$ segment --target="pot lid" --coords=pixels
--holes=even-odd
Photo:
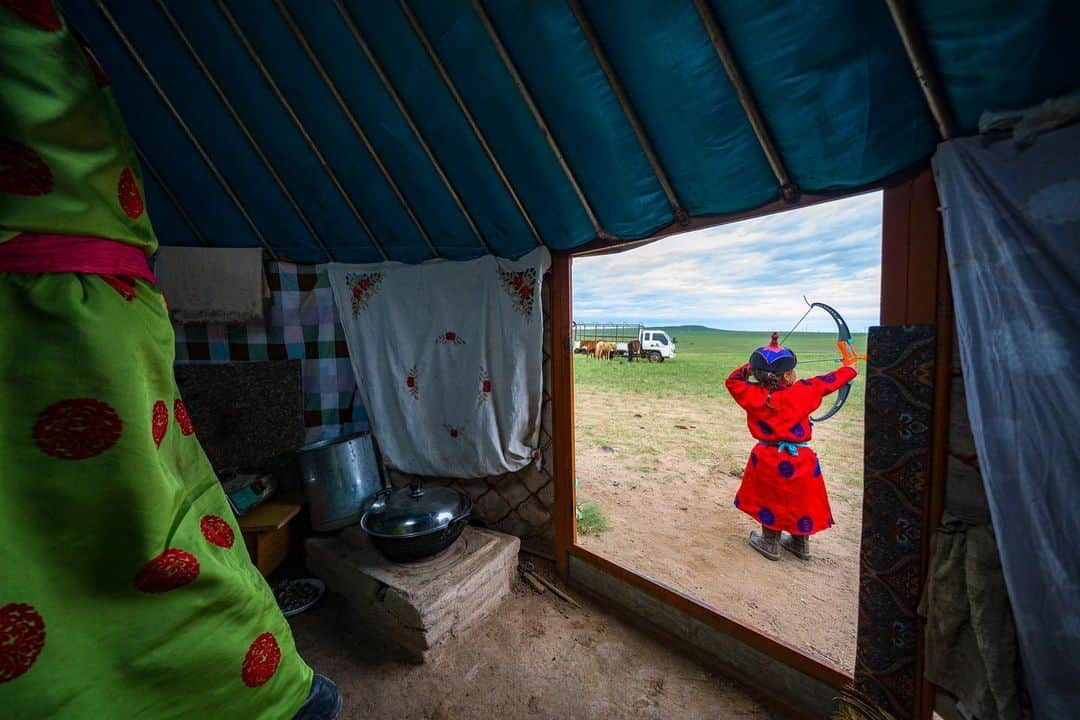
[[[361,520],[361,527],[370,534],[382,537],[397,538],[408,538],[442,530],[455,520],[468,515],[472,506],[471,500],[461,492],[445,486],[423,486],[419,483],[415,483],[391,492],[384,498],[379,498],[364,515]]]

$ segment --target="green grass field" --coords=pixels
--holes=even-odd
[[[697,326],[663,327],[669,335],[676,338],[677,358],[658,365],[642,362],[628,363],[625,358],[613,360],[610,368],[599,362],[580,362],[575,364],[575,383],[602,391],[606,390],[637,395],[666,396],[688,394],[701,397],[729,397],[723,383],[732,369],[746,362],[752,349],[768,343],[770,332],[730,331],[718,330]],[[785,345],[793,349],[800,359],[799,371],[800,377],[822,374],[839,365],[835,333],[796,333],[785,339]],[[857,382],[848,402],[861,406],[862,385]],[[865,348],[866,336],[861,334],[853,337],[856,348],[861,351]],[[837,358],[836,362],[808,362],[825,358]]]
[[[750,351],[768,342],[770,332],[727,331],[695,326],[663,327],[676,341],[677,357],[659,364],[621,358],[601,362],[576,354],[574,365],[575,391],[579,401],[576,441],[578,452],[617,445],[636,454],[642,468],[655,463],[655,449],[674,443],[690,460],[722,464],[735,470],[745,461],[744,445],[751,441],[745,426],[745,416],[728,394],[724,382],[732,370],[747,361]],[[861,436],[863,428],[865,378],[860,374],[853,384],[847,402],[835,416],[815,427],[815,446],[824,459],[833,459],[844,469],[839,475],[840,485],[858,484],[861,491]],[[613,408],[634,409],[647,416],[659,408],[695,410],[707,424],[696,432],[682,432],[677,428],[651,428],[644,432],[635,432],[635,426],[620,421],[619,413],[604,413],[602,417],[592,417],[580,407],[581,402]],[[835,333],[794,333],[784,341],[800,358],[798,369],[800,378],[823,374],[839,366]],[[866,341],[865,333],[852,337],[857,350],[863,352]],[[817,414],[822,414],[833,405],[835,396],[828,396]],[[658,470],[657,479],[663,483],[665,475]],[[860,363],[857,369],[862,373],[866,364]]]

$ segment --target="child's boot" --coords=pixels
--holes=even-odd
[[[780,559],[780,531],[772,530],[762,526],[762,532],[752,531],[749,537],[749,543],[754,549],[767,558],[775,561]]]
[[[809,545],[809,536],[805,535],[796,535],[784,533],[780,541],[781,546],[802,560],[809,560],[811,556]]]

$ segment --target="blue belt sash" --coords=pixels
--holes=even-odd
[[[759,440],[758,443],[764,445],[772,447],[777,447],[780,453],[786,452],[794,457],[798,457],[798,448],[809,447],[810,443],[806,442],[767,441]]]

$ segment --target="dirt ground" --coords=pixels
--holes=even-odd
[[[316,608],[291,619],[299,651],[312,667],[335,680],[345,700],[344,720],[454,720],[468,718],[519,719],[586,719],[765,720],[779,717],[739,687],[614,618],[581,597],[583,607],[577,610],[548,592],[540,596],[517,579],[513,591],[488,622],[460,640],[452,640],[426,665],[413,665],[386,659],[386,653],[369,643],[343,634],[339,620],[342,600],[331,595]]]
[[[836,526],[811,537],[812,560],[804,562],[785,552],[780,562],[767,561],[747,546],[748,533],[759,525],[731,505],[752,443],[745,426],[745,417],[728,398],[666,397],[662,403],[633,402],[634,412],[611,414],[612,394],[579,385],[575,389],[577,502],[596,504],[608,522],[605,531],[578,536],[578,544],[707,603],[727,615],[797,647],[849,673],[853,671],[856,639],[858,572],[862,494],[862,454],[861,411],[814,426],[814,446],[821,459]]]

